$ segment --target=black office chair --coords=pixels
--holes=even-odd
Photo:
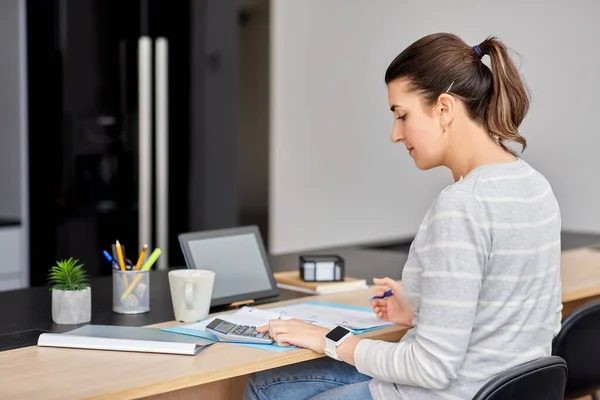
[[[476,394],[472,400],[562,400],[567,380],[567,364],[563,359],[557,356],[547,356],[511,368],[499,374],[487,382]]]
[[[593,400],[598,400],[596,393],[600,388],[600,351],[598,347],[600,343],[600,301],[592,301],[578,308],[563,319],[561,329],[553,341],[553,355],[559,356],[565,360],[569,369],[569,378],[566,385],[565,394],[565,399],[572,399],[587,396],[591,396]]]

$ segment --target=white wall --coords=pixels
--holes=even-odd
[[[392,120],[383,79],[386,67],[399,52],[419,37],[439,31],[455,32],[470,44],[478,44],[490,34],[496,35],[521,55],[521,69],[533,93],[532,108],[520,130],[530,145],[522,157],[543,172],[552,183],[562,208],[564,229],[600,233],[600,156],[600,130],[595,109],[600,88],[600,23],[600,1],[582,0],[575,3],[557,0],[485,2],[473,0],[456,2],[440,1],[414,2],[391,0],[305,0],[299,1],[271,0],[271,106],[270,247],[273,254],[343,244],[382,241],[412,236],[435,195],[451,181],[450,174],[442,169],[424,172],[417,170],[401,145],[396,147],[389,140]]]

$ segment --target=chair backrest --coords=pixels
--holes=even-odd
[[[598,347],[600,343],[600,301],[596,300],[583,305],[565,317],[562,323],[561,329],[553,341],[553,349],[552,354],[559,356],[565,360],[569,368],[569,378],[566,385],[565,398],[572,398],[583,397],[600,389],[600,351]]]
[[[562,358],[555,356],[547,356],[511,368],[497,375],[486,383],[477,393],[472,400],[514,400],[527,399],[562,400],[567,379],[567,364]]]

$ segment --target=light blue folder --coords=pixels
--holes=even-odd
[[[185,335],[189,335],[208,339],[218,341],[218,337],[210,333],[197,329],[192,329],[188,328],[190,325],[177,326],[179,327],[161,328],[161,329],[168,332],[177,333]],[[292,346],[282,347],[275,344],[262,344],[240,343],[227,342],[230,344],[249,347],[278,352],[283,352],[297,349],[297,346]],[[318,305],[322,306],[367,312],[371,312],[373,310],[367,307],[353,306],[335,303],[316,301],[310,301],[302,303],[304,304]],[[361,329],[352,329],[354,334],[360,334],[366,332],[384,328],[394,324],[386,323],[384,324]],[[269,311],[269,309],[265,309],[265,311]],[[226,315],[222,318],[226,319]]]

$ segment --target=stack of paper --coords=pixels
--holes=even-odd
[[[345,277],[344,281],[322,282],[307,282],[301,279],[299,271],[276,272],[273,275],[278,287],[284,289],[291,290],[313,294],[325,294],[343,292],[354,290],[366,289],[368,286],[366,280],[352,277]]]
[[[199,322],[177,327],[161,328],[165,331],[200,337],[218,341],[217,337],[205,331],[206,326],[216,318],[237,324],[260,327],[268,324],[271,319],[291,319],[296,318],[331,329],[338,325],[345,326],[356,334],[378,329],[392,325],[388,322],[377,318],[370,308],[349,306],[335,303],[311,301],[282,307],[263,309],[244,307],[234,313],[215,316]],[[280,347],[275,344],[258,344],[232,343],[230,344],[259,348],[274,351],[287,351],[296,347]]]

